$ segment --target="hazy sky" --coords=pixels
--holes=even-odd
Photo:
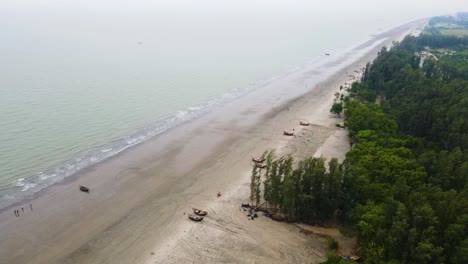
[[[98,7],[102,8],[115,7],[151,7],[174,6],[181,6],[194,8],[217,7],[238,7],[242,8],[249,7],[291,7],[298,6],[328,8],[350,8],[354,9],[367,8],[401,8],[422,9],[428,12],[443,13],[453,12],[462,10],[468,11],[468,0],[369,0],[13,0],[0,0],[0,7],[87,7],[94,8]]]

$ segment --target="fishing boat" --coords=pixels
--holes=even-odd
[[[294,134],[294,132],[290,131],[283,131],[283,134],[289,136],[293,136]]]
[[[256,162],[257,163],[263,163],[266,159],[267,158],[261,157],[256,157],[258,158],[252,157],[252,161]]]
[[[327,56],[331,55],[329,53],[325,53],[326,57]]]
[[[311,124],[309,122],[305,121],[300,121],[300,125],[304,126],[308,126]]]
[[[194,208],[192,208],[193,211],[196,215],[203,216],[207,215],[209,213],[206,211]]]
[[[89,188],[88,188],[84,186],[80,186],[80,190],[84,192],[89,192]]]
[[[197,221],[198,222],[203,220],[203,217],[201,216],[193,215],[189,214],[188,217],[190,219],[193,221]]]

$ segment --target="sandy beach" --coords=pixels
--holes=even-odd
[[[275,79],[255,90],[220,107],[216,110],[173,129],[151,140],[123,152],[39,193],[33,200],[7,208],[0,213],[0,263],[257,263],[318,263],[325,259],[325,239],[319,236],[300,233],[302,225],[279,223],[262,216],[251,222],[240,208],[241,202],[248,202],[251,157],[259,155],[268,149],[276,149],[279,156],[290,154],[299,159],[314,155],[343,160],[348,149],[347,130],[334,126],[343,120],[329,113],[335,93],[339,91],[339,87],[356,79],[367,62],[371,62],[382,46],[390,46],[392,41],[401,39],[408,34],[417,34],[428,21],[419,20],[377,35],[361,45],[340,54],[332,54],[322,61],[301,67]],[[186,215],[193,207],[202,208],[210,212],[201,223],[191,222]],[[296,132],[294,137],[282,136],[282,130],[292,130]],[[79,185],[89,186],[90,193],[79,192]],[[308,120],[312,125],[305,127],[299,126],[299,120]],[[15,217],[14,209],[20,209],[20,217]],[[216,192],[222,192],[222,196],[217,199]]]

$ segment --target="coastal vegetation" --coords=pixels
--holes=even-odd
[[[354,82],[349,90],[350,96],[344,103],[346,122],[353,147],[342,164],[333,158],[326,167],[324,158],[312,158],[296,161],[290,156],[276,157],[273,151],[265,152],[266,168],[253,168],[253,198],[260,202],[260,192],[275,214],[283,214],[287,220],[299,220],[307,223],[324,224],[338,221],[354,227],[358,241],[358,253],[366,263],[468,263],[468,156],[466,152],[468,147],[468,37],[458,37],[427,29],[420,37],[408,36],[400,43],[395,43],[391,49],[383,48],[373,63],[367,65],[360,82]],[[340,263],[345,261],[337,256],[330,256],[326,263]],[[453,22],[466,28],[466,20],[459,18]],[[441,17],[431,21],[430,25],[440,23]]]

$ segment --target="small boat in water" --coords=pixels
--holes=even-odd
[[[304,126],[308,126],[311,124],[309,122],[305,121],[300,121],[300,125]]]
[[[193,221],[197,221],[198,222],[203,220],[203,217],[201,216],[193,215],[189,214],[188,217],[190,219]]]
[[[257,157],[259,158],[252,157],[252,161],[256,162],[257,163],[263,163],[266,159],[267,158],[261,157]]]
[[[203,216],[207,215],[209,213],[206,211],[194,208],[192,208],[193,211],[196,215]]]
[[[292,131],[283,131],[283,134],[289,136],[293,136],[294,134],[294,132]]]
[[[89,188],[88,188],[84,186],[80,186],[80,190],[84,192],[89,192]]]

